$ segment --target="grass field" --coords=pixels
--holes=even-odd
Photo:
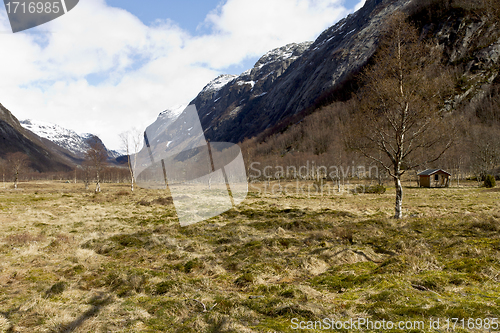
[[[140,189],[131,194],[127,185],[103,184],[103,193],[95,195],[81,184],[49,182],[21,183],[18,190],[0,188],[0,331],[25,332],[298,332],[292,328],[292,318],[306,322],[329,318],[341,321],[357,318],[392,321],[426,321],[439,318],[442,325],[446,318],[475,319],[500,318],[500,191],[472,187],[441,189],[405,188],[405,217],[401,220],[392,220],[394,192],[390,187],[385,194],[273,195],[252,191],[240,207],[204,222],[181,228],[171,201],[165,192]],[[445,326],[436,331],[427,327],[412,330],[416,332],[446,332]],[[489,331],[457,328],[453,332]]]

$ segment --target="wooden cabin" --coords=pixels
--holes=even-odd
[[[451,174],[441,169],[428,169],[418,174],[419,178],[419,187],[427,187],[429,188],[434,187],[449,187],[450,184]]]

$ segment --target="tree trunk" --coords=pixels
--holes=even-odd
[[[100,186],[100,178],[99,171],[97,171],[96,180],[96,186],[95,193],[99,193],[101,191]]]
[[[15,175],[14,188],[17,189],[18,179],[18,172],[16,171]]]
[[[134,175],[133,170],[130,164],[130,160],[129,162],[129,168],[131,180],[131,192],[135,191],[134,190],[134,179],[135,179]]]
[[[402,218],[402,211],[403,193],[403,189],[402,187],[400,178],[396,177],[397,178],[394,178],[396,190],[395,212],[395,217],[393,218],[398,219]]]

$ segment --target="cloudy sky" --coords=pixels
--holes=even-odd
[[[110,149],[120,149],[119,133],[135,127],[141,130],[154,121],[161,111],[180,104],[188,104],[206,84],[220,74],[239,74],[249,68],[267,51],[290,43],[314,40],[322,31],[361,6],[365,0],[140,0],[81,0],[75,8],[63,16],[36,28],[12,34],[5,8],[0,8],[0,102],[19,119],[32,119],[55,123],[78,132],[97,134]]]

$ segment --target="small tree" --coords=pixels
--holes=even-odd
[[[130,131],[125,132],[120,134],[121,141],[126,151],[128,167],[130,173],[131,185],[131,191],[134,192],[134,186],[135,178],[134,171],[136,167],[137,159],[138,158],[134,158],[131,162],[131,154],[138,155],[139,151],[142,140],[141,139],[141,133],[135,128]]]
[[[96,186],[95,193],[101,192],[100,183],[100,176],[105,167],[108,156],[105,148],[100,144],[96,142],[92,142],[85,155],[84,169],[86,165],[87,166],[95,171],[96,175]]]
[[[489,174],[485,176],[484,185],[487,188],[492,188],[496,186],[496,181],[494,176]]]
[[[452,144],[452,129],[445,121],[446,115],[443,109],[444,94],[448,91],[451,81],[439,64],[439,56],[435,55],[435,48],[421,42],[417,30],[407,22],[403,13],[396,13],[389,22],[388,28],[373,59],[373,64],[363,73],[364,85],[358,94],[350,118],[344,121],[349,124],[346,134],[347,143],[350,148],[379,163],[394,180],[396,191],[395,218],[402,218],[403,190],[401,180],[406,171],[437,160]]]
[[[25,154],[21,152],[17,152],[15,153],[11,153],[7,155],[7,161],[14,175],[14,188],[17,189],[18,185],[19,176],[24,170],[28,165],[29,161],[29,157]]]
[[[493,126],[471,126],[470,133],[472,144],[469,153],[472,157],[472,160],[474,164],[474,170],[479,182],[484,179],[486,175],[498,165],[500,161],[500,135],[499,133],[500,127],[491,125]]]

